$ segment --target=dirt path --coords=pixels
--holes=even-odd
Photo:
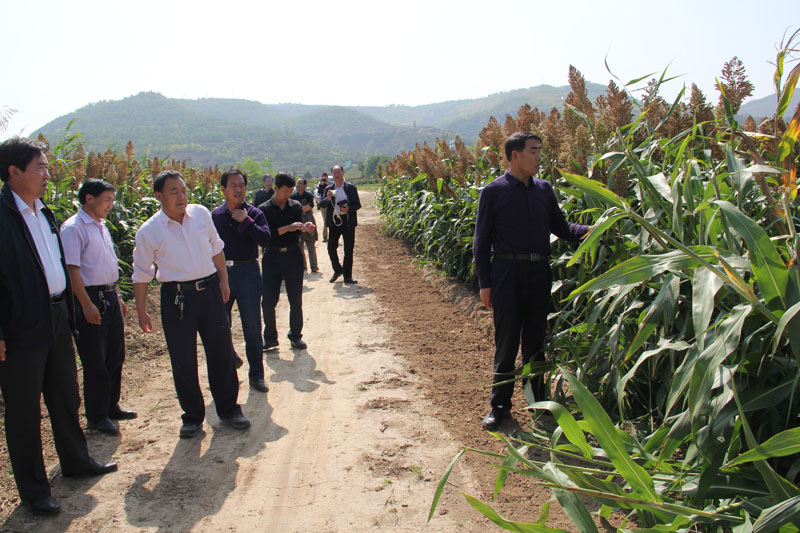
[[[63,506],[60,516],[38,519],[16,504],[9,470],[3,471],[3,531],[358,531],[370,530],[428,531],[485,530],[487,526],[455,490],[448,490],[433,521],[426,526],[427,512],[440,474],[462,444],[437,417],[430,395],[425,392],[426,380],[410,365],[393,337],[396,324],[388,324],[372,282],[394,268],[369,255],[365,248],[375,245],[378,223],[374,210],[365,207],[357,240],[355,276],[362,279],[358,286],[328,283],[330,267],[321,242],[318,246],[322,274],[308,276],[304,288],[305,335],[308,351],[292,350],[282,337],[280,350],[266,359],[269,394],[250,392],[245,367],[240,370],[240,402],[253,427],[244,433],[222,426],[209,404],[203,436],[189,440],[178,439],[180,416],[160,327],[149,339],[128,328],[131,349],[124,382],[124,404],[139,410],[139,419],[121,422],[122,435],[116,438],[88,432],[89,446],[95,458],[120,461],[120,472],[95,479],[67,479],[60,477],[50,442],[45,448],[55,496]],[[459,463],[453,477],[458,489],[473,494],[481,494],[466,463]],[[289,320],[285,294],[279,305],[279,331],[285,332]],[[237,323],[234,338],[241,354],[245,351]],[[201,382],[209,402],[205,367],[201,367]]]

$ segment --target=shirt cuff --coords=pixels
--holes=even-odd
[[[254,221],[249,215],[248,215],[243,221],[238,224],[237,230],[239,233],[243,233],[247,231],[252,225]]]

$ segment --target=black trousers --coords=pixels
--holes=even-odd
[[[120,397],[123,362],[125,358],[124,323],[118,295],[115,291],[103,291],[86,288],[91,300],[101,312],[101,325],[87,323],[78,300],[75,304],[77,337],[76,346],[82,363],[84,386],[84,403],[87,420],[94,421],[107,417],[110,409],[118,405]]]
[[[49,413],[55,446],[63,473],[80,473],[88,468],[90,458],[85,437],[79,421],[79,409],[80,401],[76,366],[66,300],[51,306],[55,335],[54,342],[47,348],[32,350],[6,343],[6,360],[0,363],[0,384],[5,404],[5,422],[6,438],[12,467],[20,498],[24,501],[34,501],[50,496],[50,489],[42,453],[40,405],[42,394]]]
[[[491,263],[492,303],[495,333],[494,384],[509,379],[515,368],[517,355],[521,346],[521,357],[523,365],[531,361],[544,361],[542,349],[546,330],[546,323],[550,305],[551,280],[552,276],[549,263],[495,258]],[[514,382],[493,387],[491,395],[491,407],[501,409],[511,409]],[[545,400],[546,393],[543,375],[532,377],[531,384],[536,401]]]
[[[334,225],[329,227],[329,236],[327,248],[332,267],[335,273],[342,273],[345,279],[352,278],[353,256],[355,237],[355,228],[348,227],[347,215],[342,216],[343,223],[339,226]],[[344,245],[344,253],[343,264],[340,262],[337,251],[340,236],[342,237]]]
[[[270,344],[278,340],[275,310],[280,294],[281,282],[285,283],[290,309],[288,338],[299,341],[302,337],[303,320],[302,299],[303,275],[303,261],[302,252],[298,244],[287,247],[286,251],[281,252],[279,248],[269,247],[265,248],[262,260],[263,293],[262,300],[262,309],[264,320],[264,328],[263,335],[265,344]]]
[[[197,349],[197,336],[199,332],[205,350],[209,384],[218,416],[222,418],[228,418],[242,413],[238,403],[239,381],[234,362],[232,341],[226,309],[219,290],[219,279],[215,276],[204,290],[187,290],[182,292],[184,301],[182,315],[180,308],[176,303],[177,289],[175,283],[164,283],[161,287],[161,315],[165,338],[170,356],[174,382],[180,405],[184,412],[182,416],[183,423],[201,424],[205,417],[205,403],[199,383]]]

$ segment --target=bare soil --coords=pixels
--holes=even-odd
[[[289,311],[285,296],[278,304],[278,328],[283,334],[279,351],[265,354],[269,394],[249,390],[246,364],[240,371],[240,402],[253,427],[242,433],[221,425],[215,413],[200,349],[200,380],[208,403],[204,433],[192,440],[178,439],[181,412],[174,391],[167,351],[158,319],[157,291],[150,295],[151,314],[157,327],[153,335],[142,334],[131,315],[126,320],[128,356],[124,372],[123,405],[138,410],[138,419],[121,422],[121,437],[86,432],[94,458],[119,461],[120,471],[100,478],[78,479],[61,477],[44,406],[42,421],[45,459],[62,513],[52,518],[36,518],[19,504],[3,436],[0,440],[0,529],[4,531],[420,531],[485,531],[496,527],[466,503],[461,491],[486,501],[507,518],[533,523],[551,491],[513,475],[495,501],[490,501],[496,472],[482,455],[468,454],[457,463],[434,517],[425,525],[437,482],[450,460],[464,446],[499,452],[504,446],[480,428],[481,418],[486,414],[493,348],[491,314],[480,306],[475,292],[417,265],[407,245],[384,234],[372,204],[373,193],[365,193],[356,240],[355,272],[359,285],[329,284],[331,270],[323,242],[316,243],[322,273],[306,275],[304,291],[304,335],[308,350],[292,350],[285,336]],[[510,435],[529,425],[529,415],[520,410],[500,430]],[[555,504],[551,510],[550,527],[573,528]],[[234,312],[234,343],[244,355],[244,341]],[[519,388],[517,405],[525,404]]]

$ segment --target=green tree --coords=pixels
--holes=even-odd
[[[263,158],[261,162],[256,161],[250,158],[245,158],[240,162],[238,163],[237,167],[246,173],[249,179],[248,180],[247,191],[253,191],[262,187],[262,177],[266,174],[272,174],[274,173],[271,160],[267,158]]]

